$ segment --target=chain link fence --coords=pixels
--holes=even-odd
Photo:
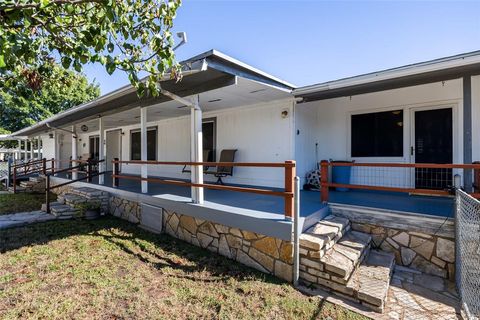
[[[456,194],[456,278],[457,286],[461,299],[463,315],[468,319],[479,319],[480,315],[480,202],[461,190],[457,190]]]

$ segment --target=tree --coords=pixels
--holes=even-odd
[[[130,81],[137,89],[138,95],[142,95],[147,88],[153,95],[158,95],[158,82],[169,71],[172,78],[180,79],[179,67],[175,60],[171,30],[177,9],[181,5],[181,0],[0,0],[0,89],[16,87],[17,75],[21,75],[31,89],[39,89],[47,79],[51,62],[56,61],[66,68],[72,68],[80,72],[84,63],[101,63],[110,75],[118,69],[127,73]],[[148,72],[148,77],[145,83],[138,81],[140,72]]]
[[[74,71],[66,70],[55,64],[50,63],[49,70],[49,77],[44,82],[40,90],[32,90],[29,86],[27,82],[18,82],[16,88],[9,90],[0,90],[0,131],[4,130],[13,132],[36,123],[55,114],[75,106],[92,100],[98,97],[100,93],[99,85],[95,83],[89,83],[86,77],[82,74]],[[16,94],[21,91],[23,94]]]

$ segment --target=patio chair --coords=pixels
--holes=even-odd
[[[203,161],[206,162],[210,161],[210,155],[212,151],[210,150],[203,150]],[[182,169],[182,173],[191,173],[191,171],[190,166],[184,165],[184,167]],[[208,168],[206,165],[205,170],[208,170],[209,167]]]
[[[217,179],[216,184],[219,184],[224,185],[222,178],[228,176],[233,176],[233,167],[229,166],[217,166],[214,170],[210,170],[206,169],[203,174],[209,174],[214,175]],[[221,151],[220,158],[219,162],[234,162],[235,160],[235,154],[237,150],[235,149],[225,149]]]

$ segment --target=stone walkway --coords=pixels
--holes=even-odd
[[[399,266],[396,266],[390,286],[389,292],[383,319],[419,320],[436,319],[461,319],[459,312],[459,304],[454,283],[439,277],[428,275],[412,269]]]
[[[43,222],[60,219],[71,218],[69,217],[55,217],[54,215],[48,214],[42,211],[34,211],[30,212],[26,212],[4,215],[0,215],[0,229],[4,229],[23,226],[35,223]]]
[[[357,303],[336,295],[317,288],[315,289],[301,286],[297,288],[304,293],[309,295],[316,296],[327,301],[341,306],[373,319],[384,320],[430,320],[461,319],[459,312],[459,304],[454,283],[439,277],[428,275],[412,269],[396,265],[389,288],[384,314],[374,312]]]

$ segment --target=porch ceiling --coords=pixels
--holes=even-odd
[[[236,107],[246,106],[292,97],[289,93],[255,81],[242,78],[237,78],[235,83],[231,85],[209,91],[203,92],[199,94],[201,108],[205,112],[214,111]],[[150,104],[147,113],[147,118],[149,122],[189,115],[191,110],[176,101],[171,100],[163,102]],[[110,113],[103,117],[104,123],[104,127],[108,129],[140,123],[140,106],[123,111],[117,108],[116,113]],[[77,121],[74,122],[79,125],[86,125],[88,128],[88,132],[93,132],[98,130],[98,122],[97,117],[90,118]],[[63,127],[67,129],[71,124]]]

